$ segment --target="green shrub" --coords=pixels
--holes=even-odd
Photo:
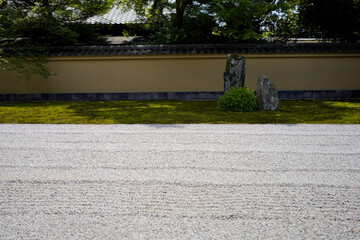
[[[247,112],[252,112],[258,109],[257,97],[256,96],[253,91],[249,90],[247,86],[246,85],[240,88],[233,87],[227,92],[222,96],[220,97],[218,101],[219,107],[220,109],[226,111]]]

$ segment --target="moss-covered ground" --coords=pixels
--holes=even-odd
[[[360,124],[360,101],[328,101],[313,100],[309,101],[280,101],[280,109],[275,111],[259,111],[250,113],[230,112],[221,111],[216,101],[128,101],[106,102],[55,102],[33,103],[0,103],[0,123],[34,123],[57,124],[169,124],[192,123],[261,124],[273,124],[277,123],[290,124],[304,123],[319,124]]]

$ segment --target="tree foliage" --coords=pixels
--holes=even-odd
[[[142,15],[149,23],[148,28],[150,31],[149,37],[151,43],[164,41],[164,43],[171,42],[175,43],[220,42],[224,43],[243,42],[250,42],[260,40],[270,24],[277,20],[278,14],[288,12],[294,4],[295,0],[233,0],[229,1],[217,0],[175,0],[177,1],[165,0],[150,1],[148,0],[137,0],[133,1],[127,0],[121,0],[116,2],[122,7],[135,9],[137,13]]]
[[[263,34],[267,31],[269,27],[276,23],[279,19],[279,15],[287,13],[293,6],[293,1],[284,1],[262,0],[248,0],[226,1],[218,0],[212,8],[214,13],[217,17],[220,24],[216,31],[221,35],[232,40],[255,41],[263,38]]]
[[[280,17],[279,21],[271,26],[268,33],[269,36],[274,36],[283,40],[300,37],[307,38],[316,38],[325,40],[329,40],[347,42],[355,42],[360,40],[360,0],[298,0],[290,12]]]
[[[4,69],[19,72],[21,78],[28,79],[35,74],[39,74],[46,78],[50,76],[51,74],[46,66],[46,47],[56,45],[72,45],[82,42],[90,37],[95,36],[81,23],[85,20],[92,16],[107,12],[112,5],[113,1],[105,0],[90,0],[88,1],[78,0],[3,0],[0,3],[0,60],[0,67]]]
[[[342,41],[356,41],[360,39],[360,0],[301,0],[299,6],[299,21],[298,25],[300,25],[302,31],[309,36],[323,38],[329,38]]]

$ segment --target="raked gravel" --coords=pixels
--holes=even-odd
[[[135,125],[18,125],[2,124],[0,128],[0,239],[342,239],[360,239],[360,125]]]

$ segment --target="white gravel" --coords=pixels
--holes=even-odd
[[[5,125],[0,125],[0,239],[342,239],[360,239],[360,125],[129,125]]]

